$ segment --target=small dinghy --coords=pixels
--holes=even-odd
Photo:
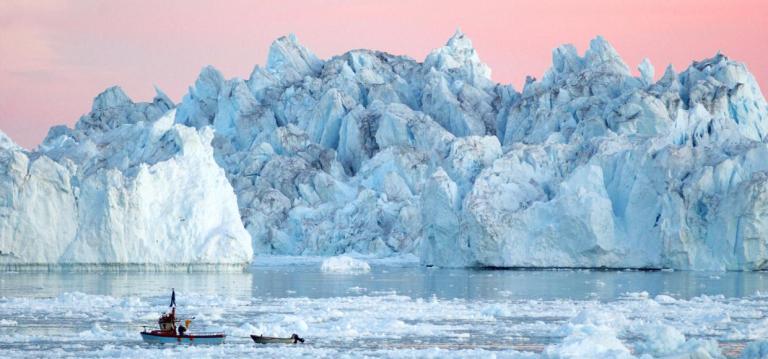
[[[252,340],[256,343],[261,344],[291,344],[304,343],[305,339],[301,338],[296,334],[292,334],[291,337],[285,338],[275,337],[271,337],[259,335],[251,335]]]
[[[148,343],[159,344],[171,343],[178,344],[206,344],[211,345],[224,343],[226,335],[223,333],[186,333],[191,324],[191,319],[186,319],[184,325],[176,325],[181,321],[176,319],[175,290],[171,298],[171,312],[162,315],[158,320],[159,330],[143,330],[140,334],[143,340]]]

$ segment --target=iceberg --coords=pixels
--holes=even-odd
[[[174,123],[175,111],[162,97],[151,104],[133,104],[119,88],[110,88],[96,98],[92,112],[79,121],[75,129],[54,128],[37,151],[30,153],[13,146],[0,149],[3,166],[1,194],[0,248],[4,265],[145,264],[223,264],[242,265],[249,262],[253,253],[250,237],[241,224],[235,195],[221,168],[215,163],[210,142],[213,137],[213,130],[199,131]],[[130,117],[137,121],[119,122]]]
[[[766,149],[764,128],[768,109],[758,86],[743,64],[733,62],[721,55],[694,64],[678,76],[670,68],[657,83],[650,85],[629,75],[627,67],[604,39],[596,38],[582,58],[569,46],[553,51],[554,66],[541,80],[528,83],[500,123],[507,123],[503,138],[504,154],[480,172],[465,195],[455,205],[453,226],[461,231],[451,231],[442,223],[428,223],[426,250],[446,254],[428,259],[438,265],[472,265],[506,267],[561,267],[666,268],[712,270],[766,269],[766,229],[762,213],[766,203],[758,194],[766,183],[764,161],[759,160]],[[646,61],[641,68],[647,81],[652,70]]]
[[[542,358],[553,359],[582,358],[586,357],[597,358],[623,358],[627,359],[640,358],[724,358],[716,340],[696,338],[686,339],[685,335],[672,326],[660,323],[643,324],[636,328],[631,328],[630,321],[620,313],[609,313],[601,312],[595,309],[585,309],[557,330],[555,334],[564,336],[562,343],[548,345],[542,354]],[[637,330],[637,334],[641,338],[634,346],[634,350],[630,350],[618,337],[630,329]],[[751,345],[753,351],[759,352],[759,346]],[[751,351],[746,349],[745,354]]]
[[[272,43],[265,66],[256,66],[248,77],[227,79],[213,66],[205,67],[178,106],[159,90],[152,102],[135,103],[116,86],[97,96],[91,111],[71,129],[57,125],[35,151],[25,151],[0,135],[1,170],[0,249],[22,262],[249,262],[254,255],[331,256],[353,253],[374,257],[416,254],[423,264],[440,266],[686,269],[697,270],[768,270],[768,163],[768,104],[746,66],[721,54],[694,62],[680,73],[668,66],[657,81],[655,68],[647,58],[638,66],[638,77],[604,38],[596,37],[582,55],[570,44],[553,49],[551,68],[539,79],[529,77],[521,91],[494,81],[468,36],[458,30],[445,44],[429,53],[423,61],[372,50],[354,50],[322,60],[290,34]]]
[[[365,261],[344,255],[339,256],[329,257],[322,262],[321,267],[321,271],[327,273],[356,274],[368,273],[371,269],[369,264]]]

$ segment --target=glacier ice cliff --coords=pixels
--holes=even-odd
[[[15,146],[0,146],[1,175],[0,198],[0,248],[4,256],[0,258],[6,264],[84,264],[127,263],[178,264],[185,263],[236,264],[249,262],[252,255],[251,239],[240,221],[236,198],[221,168],[216,164],[210,144],[214,132],[209,129],[198,131],[174,123],[173,104],[160,93],[152,104],[133,104],[119,88],[110,88],[95,99],[92,112],[81,119],[74,129],[55,127],[37,151],[27,152]]]
[[[322,61],[291,35],[277,39],[270,48],[265,66],[256,66],[248,78],[227,79],[215,68],[206,66],[177,106],[160,91],[151,103],[134,103],[117,87],[97,96],[91,112],[80,119],[74,129],[54,127],[39,148],[29,153],[1,135],[0,250],[27,262],[248,261],[253,254],[328,255],[355,253],[383,256],[416,252],[424,264],[446,266],[659,268],[714,270],[768,270],[768,105],[747,67],[720,54],[694,63],[679,74],[669,66],[657,82],[651,61],[643,60],[635,77],[610,44],[598,36],[582,56],[569,44],[553,50],[551,68],[539,79],[528,77],[522,91],[494,82],[468,37],[458,30],[445,45],[431,52],[423,62],[378,51],[354,50]]]

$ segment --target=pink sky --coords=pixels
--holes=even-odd
[[[152,85],[160,86],[174,101],[179,101],[204,65],[212,64],[229,77],[247,77],[255,64],[264,64],[270,43],[281,35],[294,32],[302,43],[323,59],[356,48],[371,48],[410,56],[421,61],[431,49],[441,46],[459,26],[473,41],[482,59],[492,68],[494,81],[514,84],[518,90],[526,75],[540,76],[551,64],[551,50],[562,43],[573,43],[582,53],[591,38],[603,34],[633,69],[647,56],[655,66],[657,78],[668,63],[681,71],[694,60],[712,56],[719,50],[732,58],[746,63],[765,90],[768,79],[768,2],[755,0],[577,1],[402,1],[398,0],[216,1],[178,0],[152,1],[123,1],[1,0],[0,5],[0,129],[29,149],[40,142],[51,125],[59,124],[73,125],[80,116],[89,111],[93,97],[109,86],[120,85],[136,101],[149,101],[154,93]]]

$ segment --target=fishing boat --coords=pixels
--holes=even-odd
[[[252,340],[256,343],[261,344],[291,344],[304,343],[305,339],[301,338],[296,334],[292,334],[291,337],[286,338],[276,337],[271,337],[259,335],[251,335]]]
[[[173,290],[171,300],[171,311],[162,315],[158,320],[159,330],[148,330],[145,328],[140,334],[143,340],[148,343],[159,344],[173,343],[174,344],[205,344],[212,345],[224,343],[226,335],[218,332],[214,333],[203,332],[197,333],[186,333],[191,324],[191,319],[186,319],[184,325],[176,325],[181,321],[176,319],[175,291]]]
[[[222,333],[199,333],[180,335],[173,332],[165,332],[157,330],[150,331],[143,331],[140,333],[144,341],[148,343],[159,344],[173,343],[178,344],[202,344],[215,345],[224,343],[226,335]]]

